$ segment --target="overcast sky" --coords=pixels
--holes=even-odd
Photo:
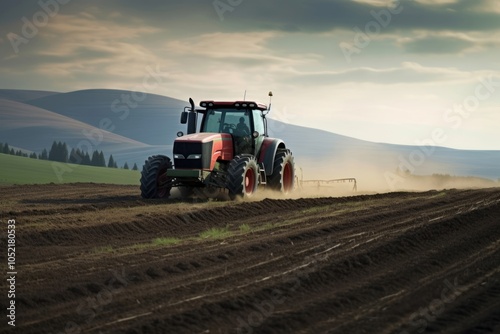
[[[183,99],[241,99],[246,89],[248,98],[268,103],[267,92],[274,92],[272,117],[287,122],[326,130],[370,141],[412,145],[425,141],[448,147],[468,149],[500,149],[500,2],[496,0],[326,0],[185,0],[181,1],[55,0],[25,1],[0,0],[0,60],[0,88],[9,88],[66,91],[94,88],[138,90]]]

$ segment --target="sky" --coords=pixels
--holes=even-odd
[[[273,91],[271,118],[294,124],[321,129],[369,141],[411,145],[436,145],[461,149],[500,150],[500,2],[493,0],[187,0],[180,1],[158,0],[133,1],[129,0],[54,0],[24,1],[0,0],[0,89],[28,89],[64,92],[99,88],[131,90],[163,95],[184,100],[231,100],[246,99],[268,103],[268,92]]]

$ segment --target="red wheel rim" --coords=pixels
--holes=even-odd
[[[245,190],[245,194],[252,194],[254,191],[256,179],[254,171],[252,168],[250,168],[246,171],[244,180],[245,184],[244,183]]]
[[[290,163],[286,163],[283,170],[283,190],[284,192],[288,192],[292,190],[293,182],[293,176],[292,169]]]

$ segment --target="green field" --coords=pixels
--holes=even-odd
[[[140,172],[129,170],[110,168],[85,166],[73,164],[68,164],[22,157],[4,154],[0,154],[0,185],[19,184],[33,184],[86,182],[116,184],[133,185],[139,185]]]

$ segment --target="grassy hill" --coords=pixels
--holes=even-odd
[[[0,154],[0,185],[19,184],[69,183],[84,182],[132,185],[139,185],[140,172],[136,171],[110,168],[85,166],[70,164],[63,164],[50,161],[45,161],[10,155]]]

